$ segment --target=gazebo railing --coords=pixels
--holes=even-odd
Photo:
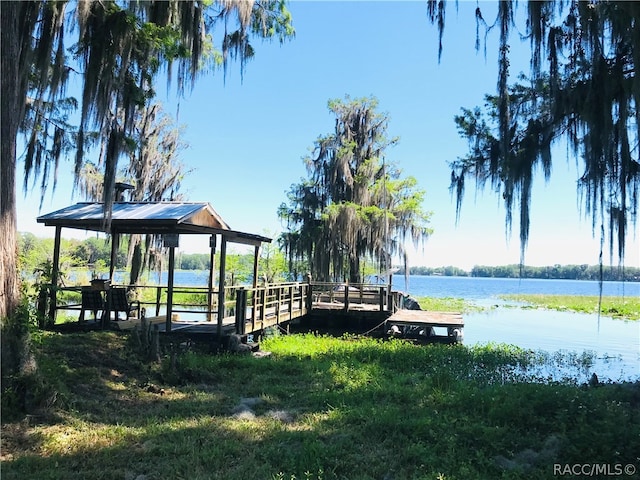
[[[236,316],[239,292],[246,297],[246,306],[247,310],[246,321],[251,322],[252,326],[264,321],[268,317],[276,315],[282,318],[286,313],[306,308],[308,295],[308,283],[280,283],[254,287],[247,285],[225,286],[223,318]],[[206,321],[216,322],[218,317],[218,290],[201,287],[180,286],[173,289],[172,313],[201,314]],[[160,316],[166,309],[167,285],[138,285],[132,286],[113,284],[109,288],[126,288],[137,293],[130,298],[139,301],[141,307],[145,308],[147,317]],[[49,288],[56,295],[55,310],[60,311],[82,311],[81,290],[88,286],[77,286]],[[66,301],[61,297],[67,297]]]

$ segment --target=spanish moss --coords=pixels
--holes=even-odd
[[[577,183],[577,194],[586,214],[591,216],[593,235],[604,232],[611,262],[616,255],[619,264],[624,262],[626,241],[630,225],[636,226],[640,180],[639,146],[640,132],[640,82],[635,72],[640,59],[640,3],[626,2],[565,0],[552,2],[527,1],[526,26],[517,30],[524,31],[531,46],[531,71],[528,77],[520,76],[515,84],[509,81],[509,42],[516,28],[515,2],[498,2],[498,17],[493,25],[486,25],[481,12],[475,12],[478,26],[484,26],[488,31],[496,25],[499,29],[498,83],[496,95],[488,95],[483,109],[464,109],[455,120],[461,135],[469,140],[469,153],[453,162],[451,189],[455,194],[458,213],[465,190],[465,178],[474,178],[478,189],[487,183],[504,199],[506,229],[510,232],[514,210],[518,208],[521,256],[523,262],[530,230],[531,189],[536,174],[540,172],[548,181],[552,168],[552,145],[567,144],[581,174]]]
[[[377,264],[380,271],[390,270],[392,256],[397,255],[405,259],[406,239],[417,245],[428,237],[430,230],[427,225],[431,214],[422,210],[424,192],[417,189],[417,181],[412,177],[402,178],[400,170],[385,160],[386,149],[398,142],[397,138],[387,138],[388,115],[376,112],[377,102],[375,98],[352,99],[347,96],[345,100],[331,100],[328,107],[336,117],[334,133],[317,138],[313,154],[304,159],[310,178],[292,186],[288,195],[289,203],[280,205],[279,216],[287,222],[287,231],[279,239],[289,255],[291,271],[295,272],[304,267],[318,281],[348,281],[356,284],[363,280],[362,262],[368,258]]]

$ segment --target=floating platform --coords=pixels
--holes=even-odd
[[[387,319],[387,323],[398,325],[430,326],[433,327],[453,327],[464,328],[464,321],[461,313],[455,312],[438,312],[419,310],[410,310],[402,309],[397,311]]]
[[[419,310],[412,310],[400,309],[386,319],[385,330],[397,334],[405,336],[412,334],[417,334],[422,337],[431,338],[435,340],[447,340],[451,342],[461,342],[463,339],[464,320],[461,313],[455,312],[438,312]],[[446,329],[446,335],[438,335],[437,329]]]

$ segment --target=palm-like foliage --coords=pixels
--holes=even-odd
[[[636,74],[640,59],[640,6],[639,2],[583,1],[567,0],[550,2],[528,1],[526,32],[531,43],[531,80],[509,87],[509,38],[514,26],[515,2],[500,2],[496,22],[500,32],[500,51],[497,95],[488,97],[485,108],[489,120],[479,110],[465,110],[456,120],[462,134],[470,140],[470,153],[465,157],[453,162],[452,187],[457,193],[459,208],[466,177],[475,178],[481,186],[488,182],[503,196],[507,212],[506,223],[510,228],[513,208],[519,205],[521,250],[524,255],[530,227],[529,216],[532,180],[538,168],[548,180],[552,166],[551,145],[560,140],[566,141],[582,170],[578,185],[578,195],[583,200],[586,212],[591,214],[594,230],[600,230],[601,242],[608,242],[611,256],[615,250],[621,262],[624,258],[629,223],[636,225],[640,179],[640,165],[638,158],[640,135],[640,80]],[[441,6],[431,1],[432,21],[445,19],[437,14]],[[479,8],[475,13],[479,24],[485,23]]]
[[[321,137],[316,141],[313,155],[304,158],[310,178],[292,186],[288,195],[289,203],[280,205],[279,216],[287,222],[287,230],[279,240],[288,252],[291,264],[303,260],[314,278],[321,281],[347,279],[352,282],[361,282],[360,260],[366,257],[374,258],[384,268],[390,268],[390,255],[404,253],[405,240],[408,234],[415,242],[425,239],[430,232],[426,225],[430,215],[422,211],[423,192],[416,189],[416,181],[411,177],[401,179],[399,170],[383,161],[386,149],[396,143],[397,139],[386,139],[388,116],[376,112],[377,101],[374,97],[352,100],[347,97],[346,101],[334,100],[329,102],[329,108],[336,116],[335,133]]]

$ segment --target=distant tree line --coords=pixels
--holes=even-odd
[[[108,266],[110,262],[111,249],[109,244],[105,239],[95,236],[84,240],[72,239],[61,239],[60,254],[60,265],[63,269],[84,267],[89,268]],[[40,238],[31,233],[27,232],[18,234],[18,260],[19,270],[24,273],[29,274],[46,262],[52,260],[55,241],[51,238]],[[126,245],[124,241],[116,255],[116,268],[124,268],[127,260]]]
[[[63,272],[72,269],[87,269],[101,275],[106,271],[110,262],[111,250],[110,242],[103,237],[94,236],[84,240],[72,239],[61,239],[61,249],[60,266]],[[51,238],[40,238],[31,233],[20,233],[18,238],[19,268],[24,278],[28,277],[52,260],[55,241]],[[287,270],[287,264],[284,254],[279,251],[276,244],[266,244],[262,247],[259,262],[259,276],[271,283],[290,279]],[[227,253],[226,270],[234,275],[234,280],[241,283],[247,282],[253,274],[254,254]],[[208,270],[211,264],[210,253],[189,254],[178,252],[175,259],[175,268],[179,270]],[[124,236],[116,254],[116,270],[127,269],[128,238]],[[214,260],[216,268],[220,263],[220,253],[217,252]],[[161,263],[166,268],[167,260]]]
[[[596,265],[566,265],[540,266],[521,266],[517,264],[510,265],[494,266],[475,265],[469,272],[455,266],[429,267],[412,267],[408,270],[410,275],[468,276],[475,277],[508,278],[568,279],[575,280],[600,280],[600,267]],[[640,281],[640,268],[630,267],[605,266],[602,270],[602,276],[604,281]],[[402,268],[397,274],[405,274]]]
[[[210,254],[183,254],[178,255],[176,259],[176,268],[180,269],[189,270],[205,270],[210,268]]]
[[[556,279],[589,280],[599,280],[601,269],[599,265],[589,265],[585,264],[577,265],[565,265],[541,266],[537,267],[533,266],[525,266],[521,269],[518,264],[502,266],[474,266],[471,271],[471,276],[480,277],[523,278]],[[606,281],[640,281],[640,268],[630,267],[604,266],[602,269],[602,279]]]
[[[461,268],[453,266],[430,267],[422,266],[409,267],[409,275],[424,275],[447,276],[468,276],[471,274],[469,272]],[[404,268],[401,268],[397,273],[400,275],[404,275]]]

